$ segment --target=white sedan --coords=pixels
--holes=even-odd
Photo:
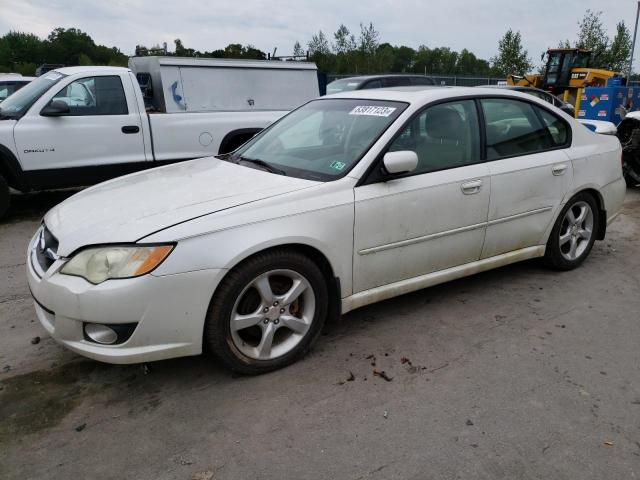
[[[41,324],[59,343],[87,357],[111,363],[144,362],[200,353],[206,346],[229,368],[245,374],[263,373],[299,360],[317,338],[326,319],[378,301],[521,260],[543,256],[549,266],[566,271],[580,265],[621,208],[626,190],[621,167],[621,146],[615,137],[594,134],[558,109],[529,95],[497,89],[404,87],[397,89],[348,92],[312,101],[287,115],[231,154],[187,162],[129,175],[82,191],[49,211],[28,248],[28,280]]]

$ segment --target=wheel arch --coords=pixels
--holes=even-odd
[[[220,281],[221,283],[229,272],[240,267],[243,264],[255,256],[276,250],[283,250],[296,251],[304,255],[313,261],[321,270],[327,282],[330,297],[333,301],[329,307],[328,321],[336,320],[341,314],[341,281],[327,255],[318,248],[307,243],[292,242],[263,246],[245,255],[240,258],[236,258],[228,268],[227,272]],[[214,290],[212,297],[216,294]]]
[[[13,152],[3,145],[0,145],[0,175],[2,175],[10,187],[21,191],[25,191],[29,190],[29,186],[25,183],[24,174],[20,164]]]
[[[575,191],[565,197],[565,200],[562,205],[563,206],[572,198],[579,194],[584,193],[589,194],[596,202],[598,209],[597,216],[598,214],[598,230],[596,233],[596,240],[602,240],[606,237],[607,221],[607,215],[604,198],[602,194],[596,185],[588,184],[576,189]],[[561,207],[558,212],[561,213],[562,209]]]
[[[218,150],[218,154],[227,153],[234,150],[247,141],[264,128],[252,127],[254,128],[245,128],[233,130],[225,135],[220,143]]]

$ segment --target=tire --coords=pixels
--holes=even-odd
[[[327,283],[322,271],[312,260],[298,252],[279,249],[259,254],[247,260],[229,272],[220,284],[212,299],[205,324],[204,341],[216,357],[228,368],[237,373],[251,375],[261,374],[287,366],[304,356],[320,333],[327,316],[329,297]]]
[[[8,210],[10,203],[10,194],[9,187],[4,178],[0,174],[0,219],[2,219]]]
[[[570,199],[560,213],[555,223],[546,246],[545,260],[548,266],[560,270],[570,270],[578,267],[589,255],[600,227],[600,218],[596,201],[593,196],[587,193],[579,193]]]

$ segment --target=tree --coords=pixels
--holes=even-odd
[[[499,41],[498,54],[491,59],[492,67],[495,71],[501,75],[514,74],[519,75],[523,75],[529,71],[533,66],[532,62],[523,46],[520,32],[514,32],[510,28]]]
[[[300,57],[305,56],[305,52],[302,47],[300,43],[297,41],[296,41],[293,48],[293,56],[298,57]]]
[[[630,33],[623,20],[617,24],[615,36],[609,47],[606,57],[607,65],[611,70],[618,72],[623,72],[628,65],[632,42]]]
[[[348,28],[343,24],[341,24],[337,31],[334,34],[335,43],[332,45],[333,51],[336,55],[342,54],[346,54],[351,51],[355,49],[355,38],[350,32]]]
[[[602,11],[596,12],[588,9],[585,14],[582,20],[578,22],[579,31],[578,32],[578,38],[576,44],[577,49],[578,48],[592,51],[593,66],[606,66],[607,62],[607,56],[609,40],[604,26],[601,19]]]
[[[314,55],[318,54],[323,55],[329,55],[331,52],[328,40],[322,31],[320,30],[317,35],[313,35],[311,40],[308,44],[308,47],[310,55]]]

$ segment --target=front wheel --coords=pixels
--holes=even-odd
[[[294,362],[303,356],[320,333],[327,315],[328,291],[325,279],[321,271],[315,263],[301,253],[282,250],[258,254],[229,272],[220,285],[210,305],[205,330],[205,341],[217,357],[231,370],[244,374],[259,374],[281,368]]]
[[[597,205],[593,197],[586,193],[580,193],[569,200],[561,212],[553,228],[547,243],[545,257],[547,264],[554,268],[561,270],[570,270],[579,266],[587,257],[595,241],[596,234],[599,230],[599,219]]]

